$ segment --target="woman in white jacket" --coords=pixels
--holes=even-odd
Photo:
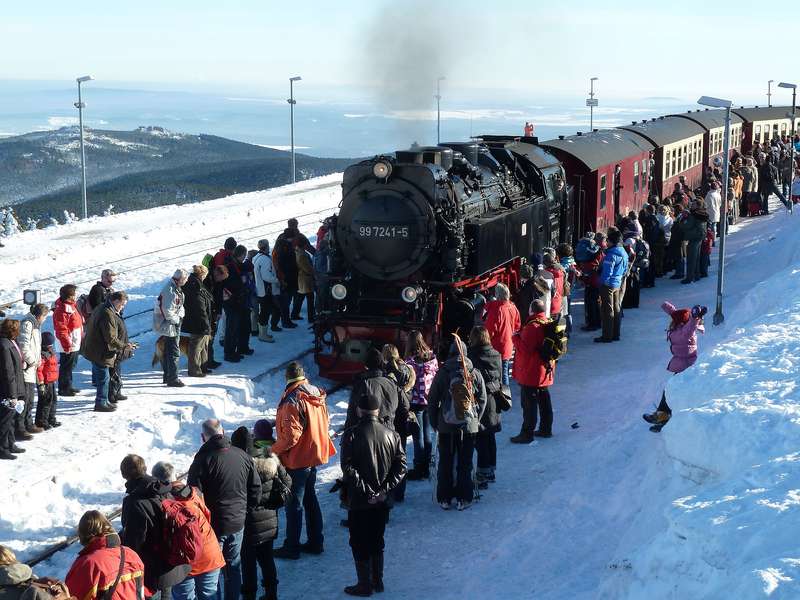
[[[274,270],[270,252],[270,245],[268,240],[263,239],[258,242],[258,253],[253,258],[254,276],[259,306],[259,331],[258,340],[266,342],[273,342],[274,338],[268,333],[267,325],[271,320],[271,328],[273,332],[281,331],[279,321],[281,316],[278,299],[274,296],[274,292],[279,290],[279,282]]]
[[[709,218],[709,225],[717,237],[719,234],[719,226],[721,206],[722,201],[719,184],[715,181],[711,181],[710,188],[705,197],[705,203]]]

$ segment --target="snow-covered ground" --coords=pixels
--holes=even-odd
[[[446,513],[433,504],[429,483],[409,483],[406,502],[393,511],[387,535],[386,599],[427,598],[581,599],[800,598],[800,546],[797,542],[800,479],[796,443],[800,412],[797,390],[800,323],[796,293],[800,269],[797,218],[780,209],[768,217],[742,221],[728,239],[724,325],[707,327],[696,366],[677,377],[667,376],[666,316],[658,308],[665,298],[679,306],[714,305],[716,254],[710,278],[690,286],[660,278],[655,289],[643,290],[640,309],[626,311],[620,344],[593,345],[592,335],[577,331],[552,389],[555,413],[554,438],[519,447],[507,442],[520,426],[519,402],[504,418],[504,430],[498,437],[498,481],[470,511]],[[199,422],[215,414],[230,428],[273,413],[282,384],[281,373],[251,380],[309,349],[310,334],[301,328],[281,334],[277,345],[254,342],[257,354],[204,380],[184,379],[190,385],[181,390],[165,389],[149,364],[153,335],[142,334],[139,354],[125,366],[127,401],[112,415],[92,414],[86,363],[79,364],[82,396],[61,403],[63,428],[37,436],[19,461],[0,465],[0,541],[27,557],[68,533],[86,508],[112,509],[120,503],[123,488],[117,465],[126,452],[140,453],[149,464],[167,459],[183,469],[199,445]],[[149,308],[158,285],[176,266],[190,266],[234,231],[336,206],[339,178],[332,176],[291,187],[191,205],[113,216],[15,236],[1,256],[3,299],[19,297],[30,280],[75,270],[61,278],[37,283],[48,300],[71,277],[90,285],[97,275],[82,270],[160,248],[188,245],[119,263],[119,284],[136,294],[127,313]],[[340,471],[335,460],[319,477],[318,490],[326,520],[324,555],[278,564],[281,598],[342,597],[341,588],[355,579],[337,496],[325,493]],[[650,434],[640,415],[651,410],[665,386],[675,413],[661,435]],[[41,574],[63,576],[77,549],[72,547],[36,569]],[[274,238],[283,223],[244,231],[248,246],[261,237]],[[329,399],[335,426],[343,421],[346,391]],[[130,322],[132,332],[148,329],[149,315]],[[301,219],[313,235],[320,217]]]

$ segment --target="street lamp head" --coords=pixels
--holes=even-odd
[[[732,101],[713,97],[703,96],[698,99],[697,103],[701,105],[710,107],[715,108],[731,108],[732,104]]]
[[[446,80],[446,77],[445,76],[441,76],[439,77],[438,77],[437,81],[442,81]]]
[[[78,84],[94,80],[93,76],[88,75],[86,76],[78,77],[76,80]]]
[[[777,86],[781,88],[792,89],[796,89],[797,85],[795,84],[784,82],[780,82]]]
[[[290,80],[292,82],[300,81],[302,78],[299,76],[293,76],[295,77],[290,77],[289,81]]]
[[[591,76],[590,81],[596,81],[600,79],[597,77],[592,77]]]

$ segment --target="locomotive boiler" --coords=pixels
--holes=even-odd
[[[475,141],[414,148],[376,157],[351,166],[343,173],[343,196],[338,215],[332,217],[315,259],[318,278],[318,314],[315,322],[316,358],[323,376],[344,381],[361,370],[367,348],[390,342],[402,349],[409,331],[420,329],[433,348],[448,344],[452,330],[467,335],[484,294],[501,281],[516,290],[522,258],[572,236],[563,168],[557,159],[537,145],[536,138],[485,136]]]

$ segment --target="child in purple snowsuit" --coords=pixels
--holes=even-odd
[[[666,368],[674,374],[681,373],[695,363],[697,356],[697,331],[704,332],[703,317],[707,312],[707,307],[696,305],[691,310],[685,309],[677,309],[670,302],[664,302],[661,307],[671,318],[667,336],[670,346],[672,357]],[[665,392],[662,392],[662,399],[655,413],[642,415],[647,422],[652,423],[650,430],[654,432],[659,432],[671,417],[671,410],[666,401]]]

